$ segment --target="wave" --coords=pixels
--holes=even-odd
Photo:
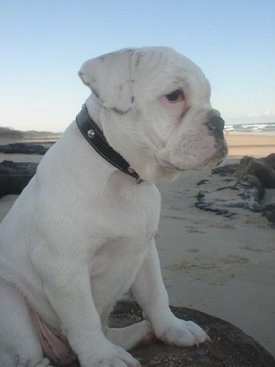
[[[259,123],[257,124],[241,123],[229,125],[225,125],[224,129],[225,133],[233,133],[242,134],[240,133],[247,134],[260,134],[275,135],[275,122],[271,122],[269,123]]]

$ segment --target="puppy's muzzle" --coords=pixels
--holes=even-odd
[[[213,113],[213,112],[209,113],[207,122],[204,124],[208,127],[209,134],[213,136],[216,142],[215,146],[217,151],[216,152],[214,161],[216,161],[214,165],[219,165],[224,159],[226,156],[228,152],[228,148],[226,142],[224,138],[223,131],[225,123],[223,119],[220,116],[218,112]]]
[[[217,138],[222,138],[223,136],[223,131],[225,122],[224,121],[219,115],[213,115],[211,116],[210,116],[208,121],[205,123],[211,135],[213,135]]]

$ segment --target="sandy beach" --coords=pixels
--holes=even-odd
[[[231,218],[227,218],[208,212],[202,211],[195,207],[195,198],[198,193],[199,188],[196,183],[203,179],[209,179],[207,185],[212,185],[217,178],[208,172],[186,172],[173,184],[162,184],[158,185],[162,194],[162,211],[157,240],[164,279],[170,298],[170,303],[175,306],[185,306],[200,310],[228,321],[238,327],[261,343],[269,352],[275,356],[275,340],[274,336],[275,312],[275,230],[261,214],[242,209],[237,209],[237,215]],[[229,146],[229,155],[225,163],[235,162],[244,155],[251,155],[255,157],[265,156],[275,151],[275,135],[237,135],[229,132],[226,136]],[[0,161],[7,159],[15,161],[38,161],[42,156],[33,156],[0,154]],[[0,219],[4,216],[17,196],[5,196],[0,201]],[[266,203],[275,203],[275,189],[268,189],[264,199]]]
[[[263,157],[275,151],[275,135],[259,135],[249,134],[251,135],[229,133],[225,136],[229,146],[229,157],[243,157],[244,155],[248,155],[256,157]]]

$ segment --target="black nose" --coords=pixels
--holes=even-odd
[[[222,135],[224,127],[225,122],[224,121],[220,116],[216,115],[215,115],[211,117],[210,118],[206,123],[206,127],[207,126],[211,134],[218,136]]]

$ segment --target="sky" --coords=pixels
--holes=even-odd
[[[227,124],[244,123],[275,122],[275,0],[96,0],[0,0],[0,126],[23,130],[39,130],[61,132],[72,122],[89,94],[89,90],[78,77],[78,70],[84,61],[102,54],[126,47],[159,46],[170,46],[191,59],[200,66],[211,83],[212,91],[211,104],[221,112]]]

